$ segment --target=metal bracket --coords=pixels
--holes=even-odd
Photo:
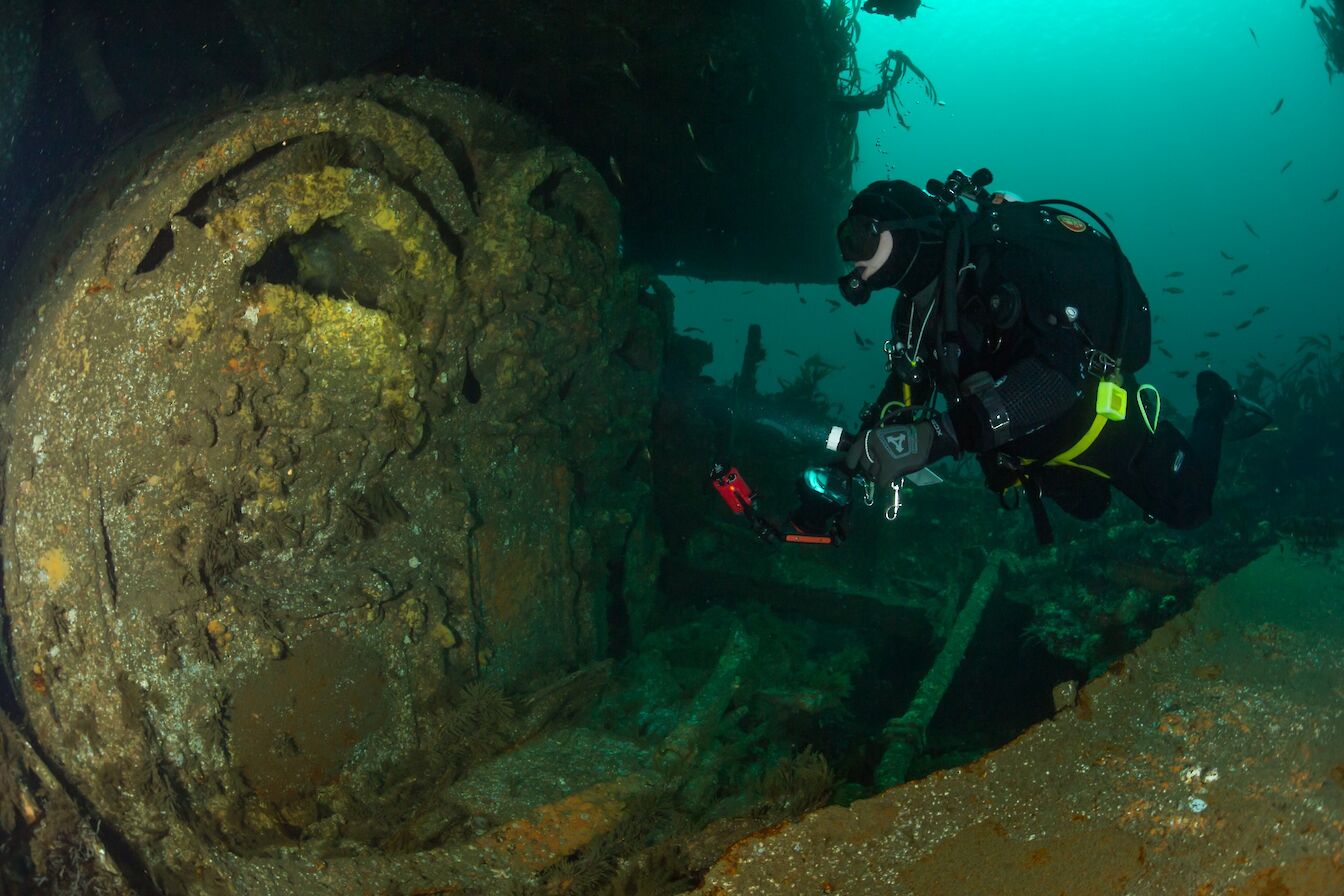
[[[1095,348],[1087,348],[1085,352],[1088,373],[1100,379],[1106,379],[1120,371],[1120,360],[1113,357]]]

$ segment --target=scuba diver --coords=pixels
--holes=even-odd
[[[1052,540],[1042,495],[1079,519],[1097,519],[1108,506],[1112,486],[1138,504],[1148,519],[1186,530],[1208,520],[1226,422],[1240,400],[1224,378],[1206,369],[1195,382],[1198,407],[1188,438],[1162,419],[1156,388],[1138,385],[1132,375],[1148,361],[1151,331],[1148,301],[1109,227],[1086,208],[1063,200],[1029,202],[985,190],[993,176],[983,168],[970,177],[959,171],[922,189],[902,180],[874,182],[857,194],[837,232],[842,256],[855,267],[838,282],[845,300],[860,306],[878,289],[896,289],[886,384],[853,438],[833,439],[830,447],[846,452],[843,466],[866,479],[869,504],[875,488],[894,519],[906,477],[931,476],[924,468],[941,458],[974,454],[1006,507],[1017,488],[1027,497],[1040,541]],[[791,520],[800,531],[828,529],[833,523],[812,499],[812,512],[795,513]],[[1091,216],[1101,229],[1090,226],[1072,210]],[[1248,413],[1264,414],[1247,401]]]

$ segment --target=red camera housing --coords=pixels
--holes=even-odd
[[[754,492],[744,480],[736,467],[725,468],[716,465],[712,473],[712,484],[722,499],[735,514],[743,514],[753,507]]]

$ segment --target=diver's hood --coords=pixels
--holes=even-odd
[[[891,287],[907,294],[919,291],[935,280],[941,270],[945,229],[942,207],[922,189],[906,181],[875,181],[858,194],[851,204],[848,217],[840,226],[837,235],[842,253],[846,260],[862,264],[885,252],[886,257],[876,269],[864,269],[863,279],[870,290]],[[889,233],[892,241],[889,253],[882,237]]]

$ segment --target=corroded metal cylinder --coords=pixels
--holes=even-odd
[[[7,348],[3,545],[11,672],[37,739],[96,814],[116,827],[151,872],[209,874],[211,853],[246,854],[319,834],[376,843],[399,808],[434,781],[449,760],[441,740],[455,686],[474,677],[515,689],[600,654],[608,602],[651,581],[658,552],[649,550],[646,440],[666,321],[641,303],[640,278],[620,265],[617,208],[589,163],[478,94],[428,79],[381,78],[328,85],[261,100],[207,123],[160,134],[160,148],[85,229],[63,264],[20,280],[34,286]]]

